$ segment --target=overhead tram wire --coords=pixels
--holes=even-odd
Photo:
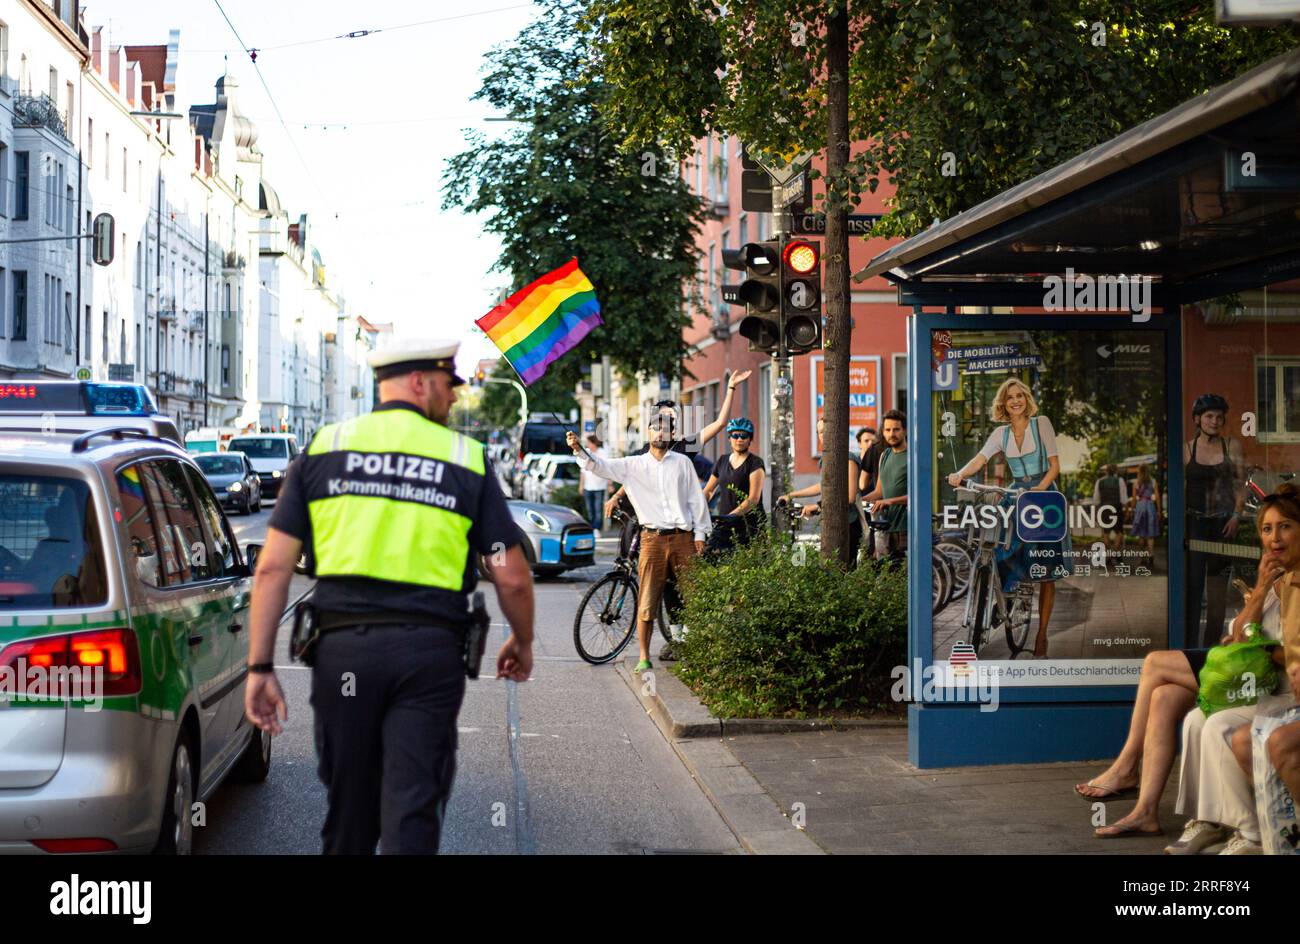
[[[247,47],[221,4],[220,0],[212,0],[243,50],[248,52],[254,69],[287,138],[318,197],[326,206],[330,203],[315,177],[296,141],[292,135],[272,92],[256,60],[255,53]]]
[[[383,32],[392,32],[502,12],[532,7],[532,3],[526,3],[442,17],[385,27],[355,30],[342,34],[269,46],[251,47],[245,46],[232,25],[231,28],[241,45],[239,50],[249,55],[255,63],[257,53],[336,41],[362,38]],[[196,50],[191,48],[190,52],[231,52],[226,49]],[[231,22],[227,16],[227,24]]]

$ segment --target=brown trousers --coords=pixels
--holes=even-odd
[[[680,533],[661,535],[654,532],[641,531],[639,570],[638,620],[652,622],[657,618],[669,567],[677,579],[681,577],[695,556],[694,538],[692,533]]]

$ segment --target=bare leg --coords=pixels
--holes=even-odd
[[[1037,656],[1047,655],[1047,630],[1054,604],[1055,592],[1055,582],[1047,581],[1040,584],[1040,590],[1039,609],[1040,617],[1038,634],[1035,640],[1034,653]]]
[[[1133,810],[1115,823],[1095,831],[1102,838],[1133,830],[1153,832],[1159,828],[1158,807],[1171,769],[1176,747],[1176,733],[1178,723],[1194,703],[1195,697],[1192,692],[1178,685],[1162,685],[1152,695],[1142,755],[1143,760],[1139,798]]]
[[[1268,738],[1267,745],[1270,760],[1293,797],[1300,797],[1300,721],[1277,728]]]
[[[640,659],[643,661],[649,661],[649,650],[653,632],[654,625],[652,621],[638,620],[638,640],[640,652]]]
[[[1164,687],[1172,687],[1186,693],[1189,699],[1194,700],[1198,684],[1185,655],[1181,651],[1163,650],[1149,653],[1144,661],[1127,739],[1118,757],[1107,770],[1093,780],[1094,785],[1080,784],[1075,790],[1087,798],[1101,798],[1113,791],[1137,785],[1139,764],[1142,760],[1150,722],[1149,717],[1154,693]]]

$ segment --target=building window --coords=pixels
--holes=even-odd
[[[724,138],[717,166],[718,183],[716,201],[726,205],[729,201],[729,165],[727,144],[730,139]]]
[[[74,353],[74,342],[73,309],[72,296],[71,292],[64,292],[64,301],[63,341],[65,352],[70,354]]]
[[[906,412],[908,403],[908,359],[906,354],[895,354],[893,357],[892,372],[893,370],[894,408]]]
[[[5,287],[5,269],[0,266],[0,338],[4,338],[5,317],[4,319],[6,298]]]
[[[9,36],[7,25],[4,22],[0,22],[0,77],[8,77],[8,70]]]
[[[86,305],[84,312],[84,346],[85,352],[84,356],[87,362],[92,362],[93,358],[92,345],[93,347],[92,314],[90,305]]]
[[[15,152],[14,189],[14,220],[28,220],[29,204],[29,196],[28,192],[30,165],[30,153],[25,151]]]
[[[102,314],[102,343],[101,348],[102,356],[106,362],[109,357],[109,313],[105,309]]]
[[[7,182],[8,180],[8,147],[0,141],[0,217],[8,216]]]
[[[1300,357],[1258,357],[1256,361],[1256,396],[1258,424],[1258,435],[1260,442],[1300,442]]]
[[[75,88],[72,82],[68,81],[66,84],[66,126],[70,137],[75,124]]]
[[[65,218],[65,231],[70,235],[76,235],[75,230],[75,198],[72,186],[67,186],[65,190],[66,209]]]
[[[28,300],[27,285],[27,272],[23,270],[16,270],[12,273],[13,291],[13,340],[26,340],[27,328],[27,304]]]
[[[49,97],[52,103],[57,103],[59,90],[58,72],[54,67],[50,67],[49,72]]]
[[[748,242],[748,214],[741,213],[739,223],[739,245],[742,246]]]
[[[144,265],[144,255],[142,249],[141,241],[137,240],[135,251],[134,282],[134,286],[138,288],[142,287],[142,281]]]

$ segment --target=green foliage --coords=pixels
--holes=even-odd
[[[579,513],[585,520],[587,512],[583,495],[578,485],[566,484],[554,488],[547,503],[569,508]]]
[[[1001,4],[978,0],[855,0],[850,6],[850,136],[858,145],[844,180],[830,182],[834,193],[874,192],[887,176],[897,189],[890,212],[876,228],[877,235],[910,235],[1007,189],[1300,43],[1296,27],[1220,28],[1212,4],[1189,0],[1149,0],[1140,4],[1110,0],[1035,0],[1027,4]],[[778,153],[806,148],[821,153],[827,144],[825,24],[842,0],[732,0],[724,4],[686,0],[593,0],[583,25],[594,38],[586,73],[610,84],[609,120],[629,149],[664,144],[686,154],[709,131],[735,134],[752,146]]]
[[[595,286],[605,324],[547,370],[559,387],[573,389],[585,364],[607,355],[626,376],[663,373],[676,378],[686,351],[681,332],[689,324],[682,289],[694,276],[696,261],[694,241],[702,209],[679,176],[676,165],[656,153],[630,155],[620,152],[605,123],[607,88],[600,83],[573,83],[588,52],[575,27],[583,5],[572,0],[547,0],[543,14],[513,41],[490,52],[482,87],[475,97],[489,102],[495,111],[521,122],[496,138],[479,131],[467,131],[468,149],[449,160],[444,180],[444,207],[485,215],[485,229],[501,237],[503,249],[496,268],[510,272],[515,290],[576,257]]]
[[[846,572],[837,564],[779,538],[761,538],[718,561],[697,560],[681,584],[687,633],[674,648],[680,658],[677,673],[719,717],[800,717],[831,712],[865,712],[887,701],[891,668],[906,661],[907,589],[905,571],[863,567]]]

